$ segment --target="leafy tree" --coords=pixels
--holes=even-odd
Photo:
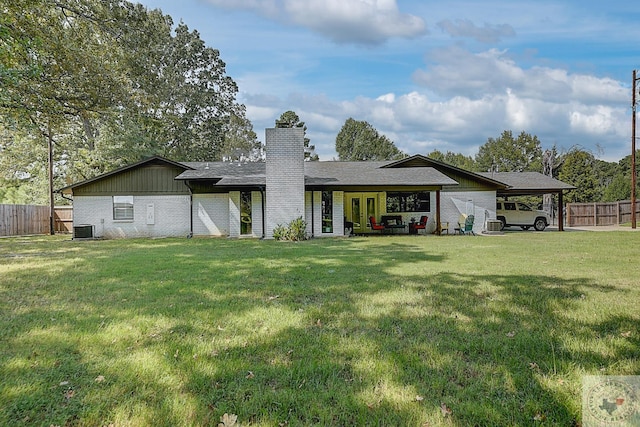
[[[489,138],[486,143],[479,148],[479,152],[475,157],[478,171],[485,171],[496,170],[500,172],[510,172],[533,171],[542,172],[542,155],[541,144],[537,137],[524,132],[520,133],[517,138],[514,138],[512,131],[505,130],[498,139]]]
[[[335,147],[339,160],[344,161],[390,160],[399,159],[407,156],[396,147],[394,143],[385,136],[380,134],[372,125],[365,121],[357,121],[352,118],[348,118],[336,138],[336,143]]]
[[[428,157],[441,162],[446,163],[451,165],[465,170],[472,171],[476,170],[476,165],[474,159],[470,156],[466,156],[462,154],[449,151],[445,154],[444,154],[438,150],[435,150],[428,154]]]
[[[626,200],[630,200],[631,196],[631,155],[627,155],[617,163],[607,163],[603,168],[606,172],[602,174],[609,180],[604,183],[603,200],[607,202]],[[636,180],[636,194],[640,194],[640,180]],[[640,160],[640,151],[636,151],[636,158]],[[636,174],[639,172],[636,169]]]
[[[304,129],[305,136],[304,138],[305,156],[305,160],[310,161],[319,161],[319,156],[315,152],[315,146],[310,144],[310,139],[306,137],[306,132],[307,128],[304,122],[301,122],[299,116],[293,111],[289,110],[281,114],[280,118],[276,122],[276,126],[279,127],[289,128],[300,127]]]
[[[57,186],[92,176],[152,154],[158,154],[179,160],[218,160],[227,142],[225,132],[231,129],[232,116],[246,122],[244,107],[235,102],[237,87],[231,78],[225,75],[225,66],[217,50],[205,46],[197,31],[191,31],[183,24],[174,27],[172,19],[158,10],[149,11],[142,5],[118,0],[4,0],[0,17],[0,127],[11,136],[0,139],[0,177],[8,180],[17,175],[21,186],[47,177],[40,170],[47,165],[47,143],[53,143]]]
[[[612,202],[624,200],[629,200],[631,197],[631,188],[630,175],[618,174],[611,178],[610,184],[605,187],[603,191],[602,201],[607,202]]]
[[[224,142],[221,151],[223,160],[240,160],[257,161],[264,159],[264,148],[261,142],[259,141],[251,123],[247,118],[235,115],[232,115],[229,122],[226,127]]]
[[[566,202],[593,202],[600,201],[602,196],[602,188],[599,184],[598,176],[596,172],[597,162],[593,154],[578,148],[574,148],[562,157],[564,157],[558,176],[560,180],[573,185],[577,188],[568,192],[565,197]]]

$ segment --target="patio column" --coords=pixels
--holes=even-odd
[[[563,222],[564,224],[564,219],[563,192],[559,190],[558,197],[558,231],[564,231]]]
[[[441,235],[441,224],[440,199],[440,195],[441,191],[440,190],[436,190],[436,220],[435,218],[436,224],[436,233],[437,235]]]

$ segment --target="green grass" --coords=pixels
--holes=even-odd
[[[530,232],[491,237],[443,236],[405,236],[317,240],[299,243],[248,240],[190,239],[71,241],[68,236],[0,239],[0,425],[161,426],[217,425],[223,413],[236,414],[240,425],[268,426],[289,425],[469,426],[575,425],[581,418],[581,380],[584,375],[628,375],[640,373],[638,264],[640,249],[637,233]],[[444,415],[441,404],[452,411]]]

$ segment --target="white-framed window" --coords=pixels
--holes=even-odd
[[[333,226],[332,222],[333,216],[333,192],[329,191],[322,191],[322,233],[333,233]]]
[[[133,196],[113,196],[113,220],[134,220],[134,211]]]

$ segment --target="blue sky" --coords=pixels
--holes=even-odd
[[[158,9],[198,31],[208,46],[218,49],[227,65],[227,72],[239,86],[238,101],[247,106],[247,115],[261,141],[265,132],[285,110],[294,110],[307,125],[307,133],[322,161],[335,159],[335,138],[348,117],[368,122],[408,154],[427,154],[435,149],[474,156],[487,139],[499,137],[503,130],[524,131],[538,136],[544,148],[556,147],[564,152],[578,145],[602,159],[615,162],[631,152],[631,70],[640,68],[640,3],[624,0],[597,1],[501,0],[472,1],[372,0],[142,0],[149,9]]]

